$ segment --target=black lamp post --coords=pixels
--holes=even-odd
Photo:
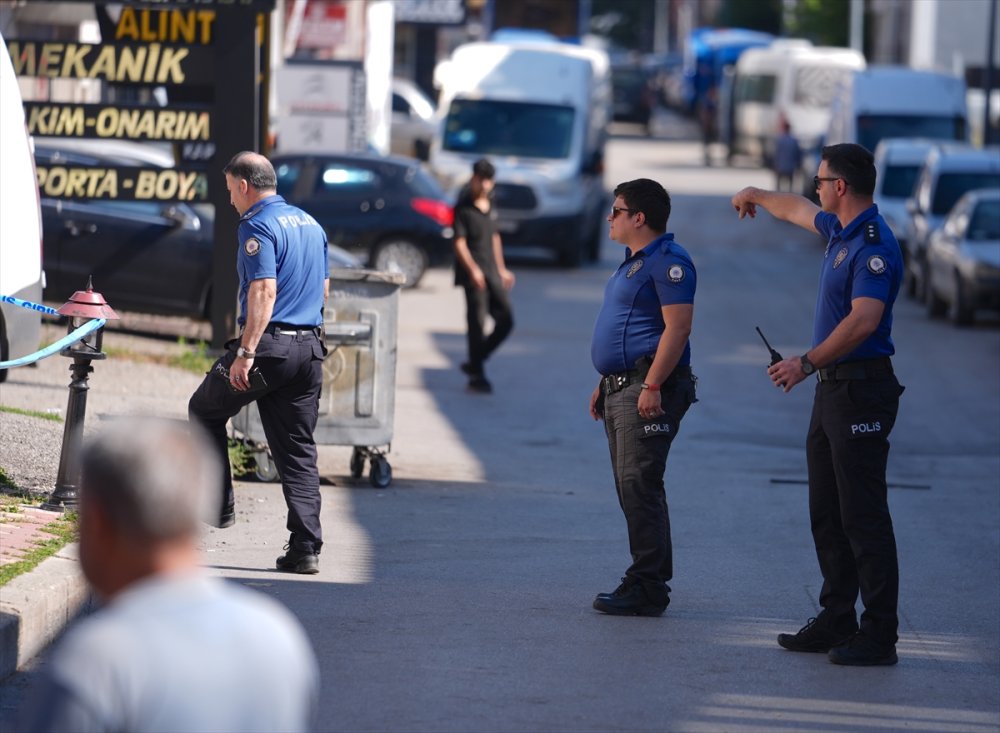
[[[103,325],[62,350],[60,355],[74,359],[70,369],[72,376],[69,386],[69,393],[60,460],[55,489],[42,508],[57,511],[75,508],[78,503],[79,459],[85,415],[89,375],[93,370],[91,361],[105,359],[107,355],[102,352]],[[93,291],[92,279],[88,278],[86,291],[76,291],[67,303],[56,311],[68,319],[68,332],[72,332],[89,321],[97,319],[118,319],[119,317],[99,292]]]

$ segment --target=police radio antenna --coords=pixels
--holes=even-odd
[[[773,348],[771,346],[759,327],[755,327],[757,332],[760,336],[768,350],[771,357],[770,367],[783,360],[783,358],[780,353]]]

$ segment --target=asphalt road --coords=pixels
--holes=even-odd
[[[590,609],[594,594],[613,589],[628,562],[624,521],[617,506],[602,428],[587,415],[587,400],[597,379],[589,360],[590,334],[606,280],[622,254],[619,245],[605,241],[601,262],[573,271],[516,262],[515,333],[488,366],[495,395],[467,395],[458,365],[464,357],[464,303],[446,271],[433,271],[419,290],[401,295],[392,486],[379,490],[346,477],[349,447],[327,446],[321,450],[326,544],[318,577],[294,578],[269,570],[285,539],[279,487],[250,481],[238,486],[238,525],[206,535],[206,556],[213,571],[278,597],[302,619],[320,659],[323,688],[320,731],[649,731],[708,732],[821,731],[825,733],[912,730],[982,733],[1000,730],[1000,325],[996,320],[966,330],[928,320],[916,303],[900,301],[895,312],[896,370],[906,388],[893,438],[888,477],[901,566],[899,666],[861,670],[830,665],[823,655],[793,654],[776,647],[776,633],[796,630],[817,611],[819,580],[807,520],[804,442],[813,385],[804,382],[786,396],[770,385],[764,371],[768,356],[753,328],[759,325],[781,353],[802,353],[808,346],[823,242],[765,214],[740,223],[727,201],[742,184],[769,184],[770,176],[750,168],[702,168],[700,147],[689,142],[621,137],[609,147],[607,184],[645,175],[663,181],[674,197],[670,228],[693,255],[699,276],[692,347],[700,400],[686,416],[668,463],[667,482],[675,549],[674,593],[667,614],[657,619],[607,617]],[[0,688],[0,715],[26,684],[23,674]]]

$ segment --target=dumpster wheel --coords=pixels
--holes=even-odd
[[[377,488],[385,488],[391,483],[392,477],[392,473],[391,466],[384,455],[377,454],[372,456],[371,461],[369,478],[372,485]]]
[[[263,482],[272,482],[279,478],[277,467],[267,450],[259,451],[254,454],[255,462],[255,467],[254,472],[257,479]]]

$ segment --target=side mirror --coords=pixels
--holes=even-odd
[[[906,209],[912,216],[919,212],[919,208],[916,199],[912,198],[907,198],[905,204]]]

